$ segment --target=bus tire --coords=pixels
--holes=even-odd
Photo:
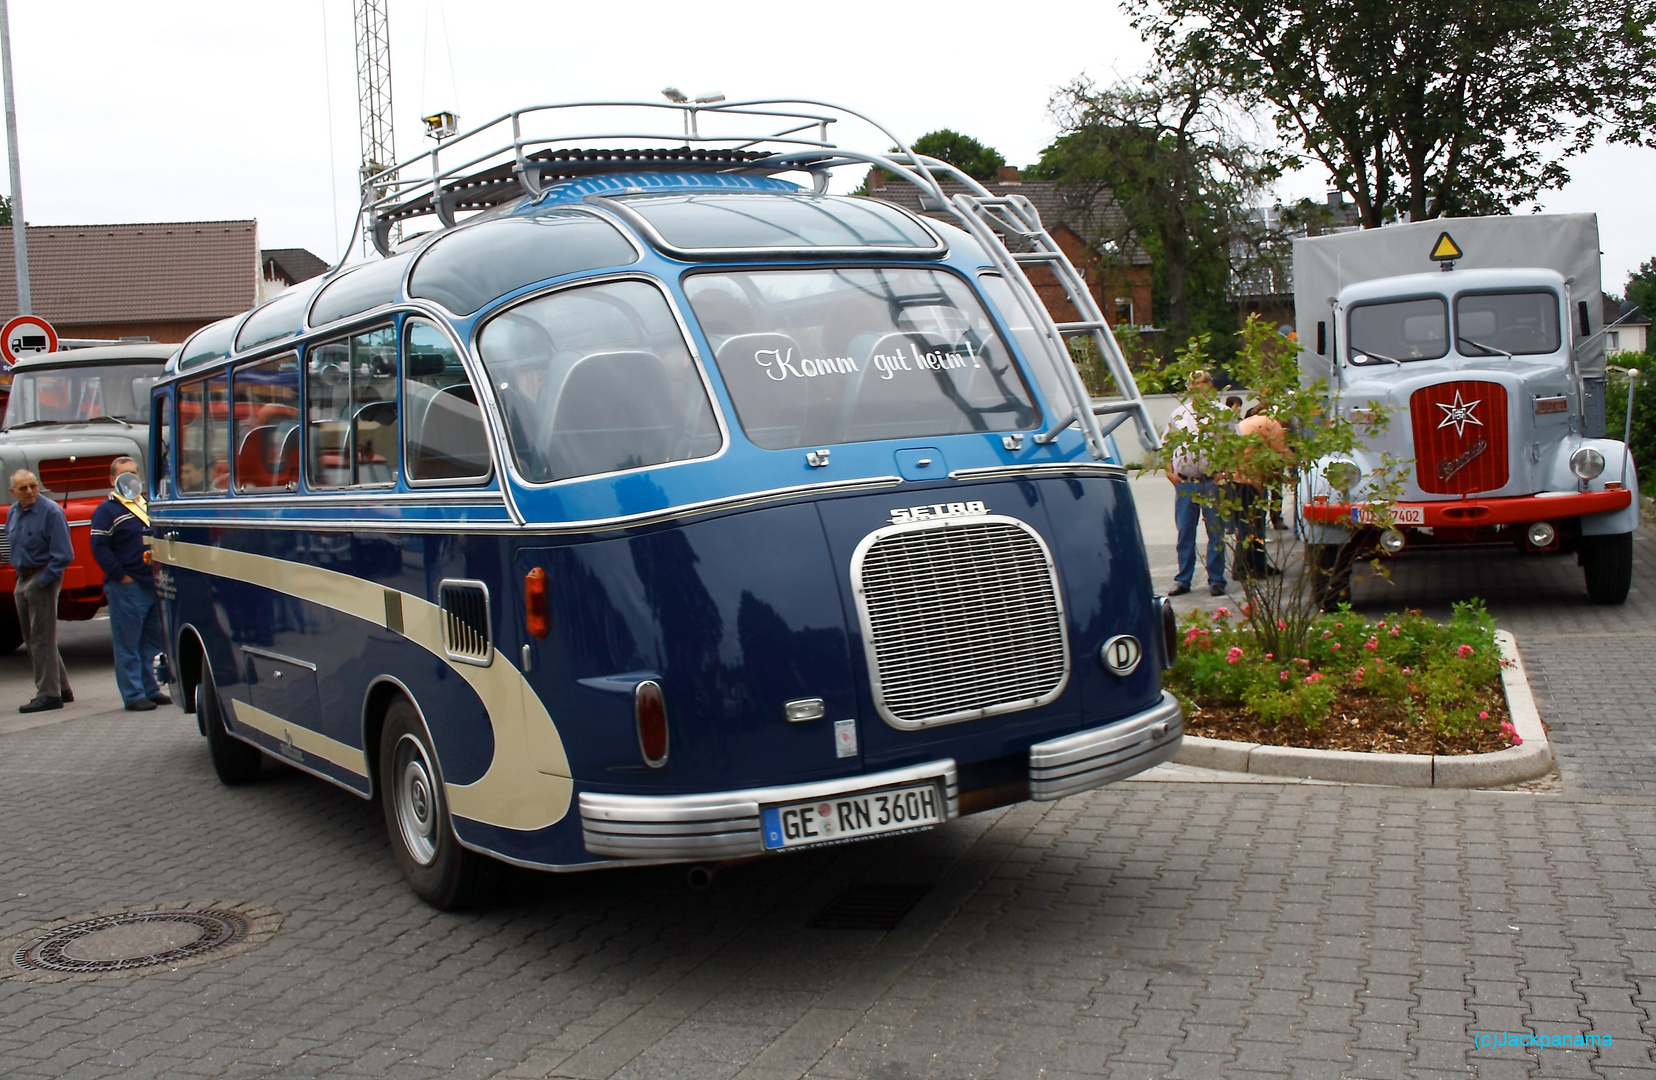
[[[417,709],[401,695],[388,704],[379,747],[379,772],[381,803],[396,860],[413,892],[429,905],[444,911],[460,910],[480,901],[493,881],[494,862],[461,846],[454,832],[430,740]]]
[[[250,783],[258,777],[264,756],[258,748],[242,741],[230,734],[225,725],[220,704],[208,665],[203,661],[201,678],[196,690],[198,722],[206,736],[214,770],[221,782],[229,787]]]
[[[1632,576],[1633,546],[1631,533],[1583,536],[1580,542],[1580,560],[1589,596],[1594,603],[1610,605],[1623,603],[1628,595]]]
[[[15,606],[8,604],[0,604],[0,655],[10,655],[22,644],[23,637]]]

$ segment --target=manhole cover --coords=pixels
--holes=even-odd
[[[44,927],[5,942],[3,954],[9,957],[15,978],[42,978],[147,973],[153,970],[167,970],[242,951],[271,937],[280,925],[280,917],[273,910],[241,905],[179,906],[106,913]]]
[[[808,927],[828,929],[886,931],[893,930],[929,889],[929,885],[881,883],[853,883],[807,923]]]

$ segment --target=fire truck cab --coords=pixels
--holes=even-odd
[[[1592,601],[1624,602],[1631,582],[1632,535],[1639,523],[1637,473],[1625,443],[1606,437],[1603,331],[1588,321],[1599,310],[1596,223],[1591,215],[1565,215],[1544,223],[1551,232],[1526,241],[1510,234],[1535,231],[1526,219],[1495,218],[1437,221],[1299,242],[1296,246],[1296,292],[1302,264],[1308,276],[1339,285],[1300,309],[1307,375],[1327,380],[1331,408],[1367,431],[1363,447],[1348,458],[1326,459],[1301,472],[1298,520],[1312,565],[1330,575],[1333,600],[1348,592],[1351,561],[1377,548],[1393,555],[1424,547],[1505,544],[1531,554],[1576,552]],[[1381,528],[1374,512],[1386,456],[1404,470],[1389,527]],[[1439,262],[1437,271],[1362,278],[1365,261],[1380,268],[1412,248],[1416,264]],[[1516,262],[1520,252],[1552,266],[1487,265],[1492,261]],[[1468,266],[1480,240],[1488,243],[1483,264]],[[1334,245],[1344,246],[1332,263],[1325,257]],[[1590,251],[1591,274],[1582,268]]]

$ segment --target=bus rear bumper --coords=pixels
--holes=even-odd
[[[1177,753],[1183,738],[1182,711],[1175,697],[1163,690],[1161,701],[1154,708],[1108,725],[1031,745],[1029,753],[1030,799],[1041,801],[1054,800],[1126,778],[1169,760]]]
[[[658,861],[694,861],[752,856],[767,853],[762,834],[761,813],[764,806],[815,801],[830,802],[845,795],[931,780],[940,782],[945,798],[947,821],[958,817],[958,782],[953,759],[942,759],[893,770],[806,783],[717,793],[667,796],[638,796],[580,792],[578,799],[585,847],[591,854]]]

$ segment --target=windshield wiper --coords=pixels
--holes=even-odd
[[[1370,351],[1366,349],[1355,349],[1359,354],[1366,357],[1391,363],[1400,367],[1403,366],[1403,361],[1381,354]]]
[[[121,417],[109,415],[100,415],[100,416],[88,418],[85,422],[89,423],[104,422],[112,422],[119,423],[128,428],[132,427],[131,423]]]
[[[1483,351],[1484,356],[1499,355],[1511,360],[1515,359],[1513,354],[1472,340],[1458,335],[1457,342],[1463,345],[1470,345]]]
[[[4,430],[11,431],[33,427],[69,423],[70,421],[57,420],[53,419],[39,419],[16,424],[7,425]]]

